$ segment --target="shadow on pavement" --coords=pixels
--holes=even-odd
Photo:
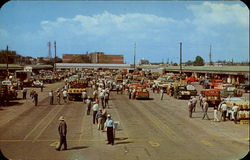
[[[116,141],[125,140],[129,139],[126,137],[122,137],[120,138],[115,138]]]
[[[89,146],[76,146],[78,147],[73,147],[66,149],[69,150],[78,150],[82,149],[89,148]]]
[[[115,145],[119,144],[117,145],[122,144],[127,144],[132,143],[134,142],[126,141],[124,142],[115,142]]]
[[[10,101],[10,102],[3,104],[2,107],[8,107],[18,105],[22,105],[23,103],[18,102],[14,102]]]

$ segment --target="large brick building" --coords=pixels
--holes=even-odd
[[[62,61],[63,59],[63,63],[94,63],[111,64],[124,64],[124,59],[123,55],[110,55],[106,54],[103,52],[92,52],[94,53],[84,54],[63,54]]]

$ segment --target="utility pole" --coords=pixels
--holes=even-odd
[[[8,44],[6,48],[6,53],[7,65],[6,66],[7,76],[9,79],[9,73],[8,60],[9,62],[8,57]]]
[[[54,41],[54,46],[55,52],[54,65],[54,70],[56,73],[56,41]]]
[[[51,42],[48,42],[48,46],[49,48],[48,53],[48,57],[50,60],[52,56],[51,55]]]
[[[134,69],[136,69],[136,44],[135,42],[134,49]]]
[[[212,47],[210,43],[210,48],[209,57],[209,61],[210,67],[212,64],[212,60],[211,49]]]
[[[180,42],[180,75],[182,75],[182,42]]]

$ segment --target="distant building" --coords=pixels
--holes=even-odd
[[[141,65],[150,64],[150,62],[148,60],[144,59],[140,59],[139,64]]]
[[[124,64],[124,59],[123,55],[110,55],[106,54],[103,52],[92,52],[94,53],[84,54],[63,54],[63,59],[62,57],[63,63],[94,63],[111,64]]]

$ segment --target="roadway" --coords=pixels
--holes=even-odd
[[[4,124],[0,125],[0,148],[6,157],[12,159],[29,160],[46,159],[59,160],[63,159],[68,160],[111,160],[156,160],[171,159],[181,160],[185,159],[200,160],[215,159],[219,160],[230,159],[239,159],[246,155],[249,149],[249,130],[248,125],[235,125],[232,121],[220,122],[216,122],[201,119],[202,113],[198,105],[192,119],[188,117],[187,100],[177,100],[164,94],[164,98],[161,102],[159,94],[151,93],[151,100],[129,100],[127,94],[119,95],[112,91],[111,96],[109,112],[115,121],[119,121],[119,126],[116,132],[115,146],[106,145],[106,132],[98,131],[97,126],[92,124],[92,115],[86,115],[86,106],[81,102],[77,102],[71,101],[65,104],[59,105],[48,105],[48,97],[44,96],[40,101],[38,107],[32,106],[28,107],[23,104],[22,107],[28,108],[17,116]],[[57,131],[58,123],[58,119],[62,114],[65,118],[68,126],[68,132],[67,137],[68,147],[68,151],[56,151],[55,146],[57,145],[59,138]],[[209,108],[209,116],[213,119],[213,109]],[[47,88],[42,94],[46,94],[51,89]],[[6,110],[0,110],[0,114]]]

